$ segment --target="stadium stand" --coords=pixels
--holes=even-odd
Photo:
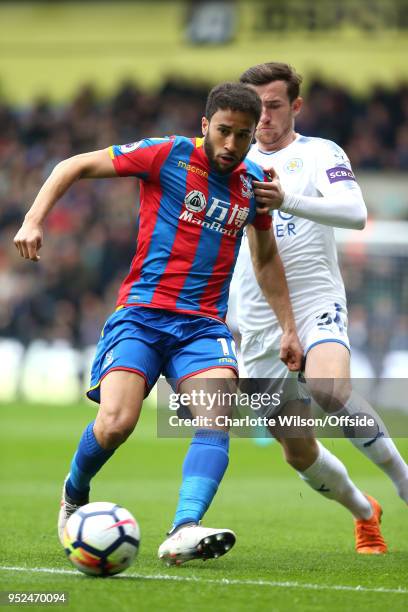
[[[12,107],[3,102],[0,107],[0,338],[18,342],[18,354],[34,342],[64,342],[78,351],[95,344],[105,318],[112,310],[118,285],[126,273],[133,254],[138,195],[136,183],[131,179],[112,181],[82,181],[72,188],[49,217],[41,264],[36,267],[18,258],[12,239],[40,186],[57,162],[69,156],[110,145],[135,141],[143,137],[179,133],[195,136],[208,86],[202,83],[193,84],[174,78],[164,82],[159,92],[147,93],[131,82],[125,82],[111,99],[99,99],[91,85],[82,87],[72,102],[57,106],[44,99],[38,100],[31,106],[22,108]],[[408,83],[403,83],[391,92],[379,86],[370,92],[367,98],[357,98],[341,87],[328,85],[318,79],[311,79],[306,85],[306,104],[296,127],[301,133],[333,139],[346,149],[356,171],[393,172],[408,170]],[[368,369],[379,376],[385,367],[390,368],[390,352],[408,354],[408,282],[406,278],[407,249],[380,251],[381,257],[350,250],[341,245],[341,259],[350,305],[350,334],[352,343],[368,360]],[[408,220],[408,209],[400,216]]]

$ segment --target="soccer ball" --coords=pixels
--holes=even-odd
[[[69,559],[76,568],[85,573],[95,576],[110,576],[121,572],[131,565],[138,551],[140,539],[140,529],[135,519],[129,511],[118,505],[107,502],[94,502],[81,507],[69,518],[64,529],[63,540],[65,551]]]

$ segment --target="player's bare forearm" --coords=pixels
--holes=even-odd
[[[116,176],[114,168],[107,149],[78,155],[59,162],[43,185],[26,217],[38,223],[42,223],[49,212],[55,204],[65,193],[73,183],[82,178],[100,178],[112,176]]]
[[[280,347],[280,358],[291,371],[298,371],[302,368],[303,351],[297,335],[295,322],[290,300],[289,292],[282,262],[280,258],[272,231],[256,231],[254,227],[248,226],[248,237],[253,265],[257,280],[269,304],[274,311],[282,328],[282,335]]]
[[[115,170],[109,155],[108,149],[73,156],[59,163],[45,182],[39,192],[33,204],[27,213],[20,229],[14,238],[14,242],[21,256],[32,261],[39,261],[38,252],[42,245],[43,239],[42,225],[45,219],[56,203],[65,193],[73,183],[82,178],[104,178],[116,176]]]
[[[286,278],[282,262],[280,258],[272,231],[258,231],[249,225],[247,231],[253,266],[257,280],[268,302],[275,313],[283,330],[291,331],[296,329],[293,315]]]

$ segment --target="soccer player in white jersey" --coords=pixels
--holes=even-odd
[[[366,206],[345,152],[335,143],[324,139],[307,137],[295,132],[295,119],[301,110],[303,101],[299,95],[301,78],[292,67],[284,63],[270,62],[251,67],[241,75],[241,82],[251,85],[261,97],[263,110],[256,132],[256,141],[248,156],[266,169],[273,168],[275,174],[270,184],[253,182],[258,203],[273,210],[274,229],[281,258],[284,264],[299,337],[306,357],[304,374],[314,398],[324,410],[342,415],[375,414],[367,402],[352,391],[350,381],[350,347],[347,332],[347,307],[344,286],[338,266],[333,227],[363,229],[366,221]],[[287,460],[310,486],[327,497],[339,501],[352,512],[356,520],[356,550],[363,553],[382,553],[387,549],[378,531],[381,509],[376,501],[362,495],[350,480],[344,465],[313,437],[297,438],[279,438]],[[251,265],[248,244],[243,243],[234,277],[238,285],[237,319],[242,338],[242,352],[244,364],[250,377],[275,379],[293,376],[279,359],[279,342],[280,332],[277,319],[262,295]],[[401,498],[408,503],[408,469],[392,440],[384,435],[384,426],[376,414],[376,428],[364,438],[349,438],[352,443],[391,478]],[[298,385],[290,385],[284,401],[294,410],[302,395]],[[328,394],[323,386],[330,387]]]

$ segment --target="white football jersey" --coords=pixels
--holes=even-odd
[[[292,304],[296,320],[327,308],[328,312],[336,303],[346,310],[346,300],[344,286],[339,269],[333,228],[274,209],[273,214],[274,231],[280,255],[284,265]],[[265,153],[259,150],[256,144],[251,147],[248,157],[266,169],[273,167],[278,174],[284,191],[288,193],[309,196],[332,196],[342,192],[347,198],[346,190],[360,190],[354,178],[348,158],[342,149],[333,142],[324,139],[297,135],[296,139],[284,149],[275,152]],[[251,261],[247,238],[244,236],[235,270],[233,282],[237,292],[237,322],[241,333],[257,331],[278,324],[276,317],[263,296],[255,277]]]

